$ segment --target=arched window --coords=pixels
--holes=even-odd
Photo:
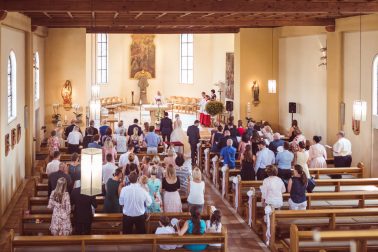
[[[34,75],[34,86],[35,92],[34,96],[36,101],[39,100],[40,96],[40,70],[39,55],[37,51],[34,55],[33,63]]]
[[[372,96],[373,102],[372,101],[373,106],[372,111],[373,111],[373,115],[378,116],[378,55],[374,58],[373,65],[373,93],[373,98]]]
[[[14,119],[16,118],[16,99],[17,101],[16,92],[16,83],[17,85],[16,78],[16,59],[15,52],[11,51],[8,58],[8,109],[8,122],[10,122]]]

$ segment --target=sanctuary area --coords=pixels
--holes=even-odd
[[[291,252],[314,251],[378,251],[378,1],[322,0],[290,1],[260,0],[0,0],[0,252],[147,251],[274,251]]]

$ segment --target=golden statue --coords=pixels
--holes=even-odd
[[[63,99],[63,105],[64,109],[69,110],[72,108],[72,86],[70,81],[68,80],[67,79],[64,85],[64,86],[61,91],[61,95]]]
[[[150,73],[147,71],[143,70],[138,72],[137,72],[134,77],[134,78],[139,80],[138,83],[138,85],[140,89],[140,99],[143,105],[148,103],[147,98],[147,87],[149,86],[148,79],[151,79],[152,77]]]

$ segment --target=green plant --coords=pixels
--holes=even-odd
[[[212,116],[218,115],[224,111],[224,104],[222,102],[218,101],[211,101],[207,103],[205,108],[206,112]]]
[[[54,120],[59,121],[61,117],[61,114],[53,114],[52,117]]]
[[[82,113],[80,113],[72,112],[75,114],[76,118],[77,118],[82,116]]]

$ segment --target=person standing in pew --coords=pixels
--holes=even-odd
[[[294,176],[291,177],[288,183],[288,192],[290,193],[290,197],[288,201],[290,209],[293,210],[306,210],[307,205],[306,196],[306,190],[308,182],[307,176],[300,165],[295,165],[294,168]]]
[[[73,212],[74,232],[75,235],[91,235],[91,226],[93,218],[93,212],[92,207],[95,208],[97,207],[96,197],[87,195],[81,194],[81,186],[80,186],[73,189],[71,193],[71,203],[74,208]],[[80,179],[75,183],[80,185]]]
[[[263,180],[263,184],[260,186],[262,202],[263,207],[267,206],[265,205],[270,205],[272,208],[277,209],[281,208],[283,205],[283,193],[286,192],[286,188],[282,180],[278,176],[277,178],[278,172],[276,166],[272,165],[270,165],[266,167],[266,172],[268,176],[268,177]]]
[[[144,140],[146,144],[147,148],[147,154],[158,154],[158,147],[161,142],[160,136],[155,133],[155,128],[154,126],[150,126],[149,131]]]
[[[200,134],[198,126],[199,126],[200,122],[201,121],[195,120],[194,123],[194,125],[189,126],[187,130],[187,134],[189,142],[191,149],[191,153],[192,165],[195,165],[196,163],[197,145],[199,142],[200,138]]]
[[[89,133],[90,128],[92,131],[92,133],[91,131],[92,135],[95,135],[99,134],[99,133],[98,129],[94,126],[94,120],[90,120],[89,127],[86,128],[85,132],[85,136],[89,135],[90,131]]]
[[[240,174],[241,176],[241,180],[244,181],[255,180],[255,173],[253,165],[254,161],[253,158],[252,149],[251,145],[247,145],[245,150],[240,159],[241,163],[241,170]]]
[[[76,126],[76,119],[72,119],[71,122],[71,124],[67,127],[65,129],[64,134],[66,139],[68,138],[69,134],[73,131]],[[80,133],[80,130],[79,131]]]
[[[227,141],[228,139],[232,139],[233,141],[233,147],[236,149],[238,149],[238,144],[237,139],[236,137],[232,137],[230,132],[229,130],[225,130],[224,132],[224,136],[220,138],[218,145],[218,149],[220,150],[226,146],[227,146]]]
[[[80,181],[80,176],[78,176],[81,172],[80,157],[78,153],[73,153],[71,157],[71,161],[69,165],[68,170],[70,176],[73,182],[74,183],[78,178]]]
[[[127,134],[128,136],[132,136],[134,131],[134,128],[137,128],[138,130],[138,135],[140,136],[143,132],[141,128],[138,124],[138,119],[134,119],[133,123],[134,121],[134,123],[128,127]]]
[[[313,138],[314,144],[310,146],[309,153],[309,167],[312,168],[327,168],[327,162],[326,164],[327,155],[325,147],[321,144],[320,145],[321,138],[322,140],[321,136],[313,136]]]
[[[265,170],[267,166],[272,165],[275,163],[275,157],[273,152],[267,148],[266,149],[266,145],[265,141],[259,141],[258,146],[259,150],[256,155],[255,171],[257,179],[258,180],[263,180],[268,177],[268,176]]]
[[[107,163],[106,164],[102,166],[103,190],[104,188],[103,192],[104,194],[107,190],[106,185],[109,179],[111,179],[117,167],[112,161],[113,156],[111,155],[113,154],[109,153],[106,155],[106,159]]]
[[[89,143],[93,142],[93,129],[89,127],[89,128],[86,129],[86,135],[84,136],[82,146],[83,144],[83,149],[88,148]]]
[[[277,148],[281,146],[283,146],[285,141],[281,139],[281,135],[278,133],[274,133],[273,136],[273,140],[269,145],[269,149],[274,152],[274,153],[276,156],[278,152]]]
[[[92,142],[88,144],[88,148],[93,148],[102,149],[102,146],[99,144],[100,136],[97,134],[93,136],[93,142]]]
[[[236,150],[233,146],[233,140],[231,139],[227,139],[227,146],[221,149],[220,155],[220,159],[223,160],[223,165],[228,167],[230,169],[234,169],[235,167]]]
[[[68,192],[71,192],[72,186],[72,182],[71,178],[68,174],[68,169],[66,164],[62,162],[59,165],[59,170],[50,174],[48,177],[48,196],[50,196],[52,191],[55,190],[56,187],[59,179],[63,177],[64,178],[66,179],[66,187]]]
[[[56,187],[49,196],[49,200],[47,208],[48,208],[53,210],[50,227],[51,234],[55,236],[66,236],[72,234],[72,229],[70,217],[71,210],[70,197],[67,191],[67,182],[66,178],[62,177],[56,181]]]
[[[163,142],[167,141],[170,142],[170,137],[173,130],[173,125],[172,121],[168,116],[168,112],[164,112],[164,118],[161,119],[160,126],[160,131],[162,135],[163,141]]]
[[[152,203],[151,197],[148,192],[141,187],[137,182],[138,176],[135,172],[131,172],[129,176],[129,180],[131,184],[122,188],[119,199],[119,203],[123,208],[123,234],[133,234],[133,227],[135,226],[137,234],[146,234],[145,225],[145,219],[146,207],[149,207]]]
[[[294,158],[294,154],[293,153],[289,151],[291,145],[287,142],[285,142],[283,148],[285,149],[281,152],[277,153],[277,155],[275,159],[275,162],[278,168],[278,177],[285,181],[289,180],[291,176],[291,171],[292,163]]]
[[[345,135],[344,131],[339,131],[337,134],[338,141],[333,145],[332,151],[333,149],[334,162],[334,166],[337,167],[350,167],[352,162],[352,158],[351,153],[352,155],[352,148],[351,143],[346,137],[345,139]],[[343,177],[340,175],[331,175],[332,180],[333,179],[339,179]]]
[[[67,148],[68,154],[72,154],[76,152],[76,153],[80,153],[80,147],[79,149],[80,143],[84,142],[83,141],[83,137],[81,133],[79,131],[79,127],[77,126],[75,126],[72,132],[70,132],[67,138],[68,150]]]
[[[53,160],[47,164],[46,169],[46,174],[49,175],[54,172],[58,171],[59,169],[60,159],[61,155],[59,151],[54,151],[53,156]]]
[[[104,205],[104,213],[119,213],[121,212],[121,208],[119,204],[119,196],[122,189],[125,185],[123,173],[121,168],[117,168],[114,173],[112,178],[108,179],[106,183],[106,188],[107,188],[105,196]]]

